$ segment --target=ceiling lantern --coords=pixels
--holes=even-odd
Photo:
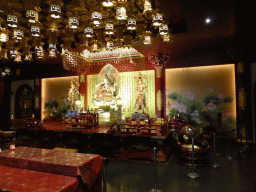
[[[22,62],[21,57],[21,53],[19,52],[17,52],[17,54],[15,58],[14,62]]]
[[[69,28],[73,29],[77,29],[79,25],[79,19],[76,17],[69,17]]]
[[[91,38],[93,35],[93,28],[91,27],[86,27],[84,33],[86,36],[86,37]]]
[[[36,45],[35,47],[35,51],[38,52],[38,51],[42,51],[43,49],[42,45]]]
[[[152,25],[157,27],[161,25],[163,20],[162,14],[158,13],[154,14],[156,15],[153,15],[152,21]]]
[[[100,12],[93,12],[91,18],[91,19],[93,23],[96,27],[100,27],[99,26],[102,20],[102,16]]]
[[[136,28],[136,19],[132,17],[128,19],[127,30],[135,30]]]
[[[56,44],[50,43],[49,46],[49,57],[54,58],[56,58]]]
[[[151,31],[147,31],[146,30],[144,39],[143,43],[146,44],[151,44]]]
[[[49,49],[56,49],[56,44],[50,43],[49,45]]]
[[[102,6],[106,8],[110,8],[114,6],[114,1],[112,0],[103,0],[102,2]]]
[[[38,11],[34,10],[27,10],[26,15],[27,18],[29,23],[34,23],[38,22]]]
[[[116,19],[119,20],[125,20],[127,19],[126,10],[126,6],[127,0],[118,0],[116,6]]]
[[[37,25],[32,25],[31,28],[31,32],[32,36],[36,37],[40,36],[40,27]]]
[[[20,41],[23,39],[24,35],[23,31],[19,29],[15,29],[14,31],[14,35],[13,38],[17,41],[15,42]]]
[[[166,24],[161,24],[159,27],[159,34],[162,35],[166,35],[168,32],[168,25]]]
[[[8,15],[7,18],[7,23],[9,27],[16,28],[18,25],[18,21],[17,16],[13,15]]]
[[[61,6],[56,4],[51,4],[50,7],[50,14],[52,18],[60,18],[61,16]]]
[[[149,0],[145,0],[144,5],[144,12],[143,10],[144,14],[146,14],[152,11],[151,2],[150,4]]]
[[[43,48],[40,42],[38,42],[36,46],[35,44],[35,48],[37,59],[42,59],[44,57],[44,53]]]
[[[11,48],[10,53],[11,58],[15,58],[17,56],[18,52],[16,49],[12,49]]]
[[[109,22],[107,22],[105,28],[105,34],[108,35],[113,35],[114,33],[114,27],[113,23]]]
[[[126,12],[126,8],[123,6],[118,6],[116,9],[116,19],[119,20],[125,20],[127,17]]]
[[[108,41],[107,44],[107,48],[112,51],[114,47],[114,42],[112,41]]]
[[[25,55],[25,56],[24,60],[27,61],[31,61],[32,59],[32,52],[30,50],[30,46],[26,45],[23,51],[23,55]]]
[[[2,31],[1,32],[1,27],[0,29],[0,42],[7,42],[9,38],[8,34]]]
[[[169,42],[171,37],[171,34],[170,36],[169,31],[167,34],[163,35],[163,42]]]
[[[69,53],[68,48],[66,48],[62,47],[62,53],[61,54],[65,56],[68,55],[68,51]]]
[[[50,49],[49,52],[49,57],[54,58],[58,57],[56,55],[56,49]]]
[[[1,25],[1,21],[0,23],[0,42],[4,43],[8,41],[9,39],[9,34],[8,36],[9,31],[7,30],[5,29],[7,28],[2,28]]]
[[[97,40],[94,40],[93,42],[92,49],[93,51],[97,51],[98,47]]]
[[[43,59],[44,55],[44,51],[43,50],[41,51],[37,51],[36,54],[38,59]]]
[[[31,61],[32,59],[32,53],[30,53],[26,55],[25,56],[24,60],[27,61]]]

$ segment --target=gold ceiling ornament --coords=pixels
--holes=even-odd
[[[143,16],[144,14],[145,18],[150,19],[152,19],[153,11],[155,10],[152,9],[151,2],[150,0],[144,0],[144,5]]]
[[[3,27],[2,26],[3,19],[1,17],[0,19],[0,43],[6,43],[9,39],[9,37],[10,31]]]
[[[99,27],[102,21],[102,14],[99,12],[96,11],[92,13],[91,18],[92,21],[95,26],[95,27]]]
[[[48,52],[49,50],[49,57],[54,58],[58,57],[57,56],[56,54],[57,50],[56,43],[57,45],[57,32],[55,31],[51,31],[50,29],[49,34],[49,42],[48,40],[49,47]]]
[[[15,41],[16,42],[21,42],[24,37],[24,32],[19,28],[17,28],[13,30],[13,38]]]
[[[22,48],[22,54],[20,55],[24,55],[25,58],[23,59],[26,61],[31,61],[32,59],[32,52],[30,51],[31,47],[31,45],[28,45],[28,39],[30,38],[26,37],[23,39],[21,46]]]
[[[166,23],[162,23],[159,27],[159,34],[162,36],[167,34],[168,32],[168,25]]]
[[[12,28],[16,28],[18,25],[18,17],[14,14],[10,14],[8,15],[7,16],[7,20],[8,26]]]
[[[21,44],[25,37],[29,37],[28,44],[32,45],[31,50],[34,50],[34,46],[38,47],[32,53],[33,57],[42,58],[46,55],[55,58],[58,54],[67,55],[69,51],[77,51],[80,55],[85,48],[91,53],[113,50],[119,47],[131,47],[132,42],[139,42],[139,39],[145,38],[144,43],[150,44],[152,37],[161,35],[164,42],[168,42],[170,37],[170,32],[163,19],[158,1],[159,0],[155,0],[153,5],[150,0],[96,0],[48,0],[44,1],[26,0],[2,0],[0,3],[1,8],[0,17],[4,18],[0,27],[0,40],[2,51],[7,50],[9,56],[10,50],[8,45],[11,40],[15,40],[16,44],[15,49],[22,53],[21,56],[24,61],[29,61],[28,54],[23,53],[23,48]],[[146,29],[145,25],[159,27],[159,31],[152,28]],[[112,39],[107,41],[106,38]]]
[[[41,36],[40,35],[40,25],[39,24],[35,24],[31,26],[31,35],[35,37]]]
[[[115,1],[111,0],[102,0],[102,6],[106,8],[113,8],[111,7],[115,6]]]
[[[114,17],[118,20],[125,20],[127,19],[126,10],[126,6],[127,0],[117,0],[116,5],[116,17]]]
[[[152,44],[151,43],[151,37],[152,33],[149,25],[148,24],[145,30],[144,39],[143,43],[146,45]]]
[[[51,58],[55,58],[57,57],[56,52],[57,54],[57,46],[56,48],[57,42],[57,37],[58,33],[57,31],[53,31],[49,30],[48,33],[49,31],[49,41],[48,39],[49,49],[48,47],[49,57]]]
[[[27,9],[26,14],[27,22],[30,23],[35,23],[39,22],[39,17],[38,19],[39,13],[41,10],[41,8],[39,7],[33,7],[35,8]]]
[[[166,64],[170,58],[170,56],[166,54],[158,53],[159,52],[152,54],[148,56],[148,59],[157,70],[157,78],[161,78],[162,76],[162,69]]]
[[[21,53],[17,51],[14,61],[15,62],[22,62],[21,57],[22,54]]]
[[[167,34],[166,34],[162,36],[163,38],[163,42],[170,42],[171,36],[171,35],[168,31]]]
[[[158,13],[154,13],[156,14],[153,14],[152,21],[152,25],[156,27],[158,27],[162,24],[163,20],[163,18],[162,14]]]
[[[106,25],[105,26],[105,34],[108,35],[114,35],[114,23],[111,21],[107,21]]]
[[[55,19],[57,19],[61,18],[61,8],[63,5],[63,4],[62,0],[47,0],[47,4],[51,5],[50,6],[50,11],[49,9],[50,14],[50,18],[51,17]]]
[[[86,27],[84,31],[84,32],[86,36],[86,37],[90,38],[93,37],[93,28],[91,27]]]
[[[136,28],[136,18],[134,17],[129,17],[128,20],[127,26],[127,30],[135,30]]]

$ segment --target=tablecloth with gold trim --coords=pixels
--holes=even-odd
[[[3,151],[0,155],[0,165],[26,169],[41,172],[56,174],[74,177],[81,176],[82,180],[88,187],[90,189],[95,182],[101,172],[101,170],[103,163],[103,159],[100,155],[94,154],[75,153],[68,151],[62,151],[51,149],[47,149],[27,147],[18,147],[13,150],[9,149]]]
[[[33,171],[25,169],[11,167],[5,166],[0,165],[0,190],[6,191],[25,192],[23,191],[44,192],[50,192],[48,191],[55,192],[59,191],[64,192],[73,192],[77,190],[78,188],[79,182],[77,178],[67,176],[48,173]]]

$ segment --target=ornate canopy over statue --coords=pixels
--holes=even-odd
[[[117,98],[116,97],[118,93],[119,87],[119,83],[120,77],[118,72],[116,68],[113,66],[109,64],[105,65],[107,66],[104,66],[99,74],[100,83],[96,85],[96,88],[94,96],[94,101],[95,105],[104,105],[108,105],[115,104]]]

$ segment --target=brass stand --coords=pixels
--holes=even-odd
[[[217,162],[216,164],[216,133],[214,133],[214,164],[213,162],[212,167],[217,168],[221,167],[220,166]]]
[[[192,138],[192,173],[188,173],[187,176],[193,179],[197,178],[200,176],[198,174],[194,172],[194,138]]]
[[[229,160],[233,160],[234,158],[231,154],[231,147],[232,143],[231,138],[231,131],[229,134],[229,142],[228,153],[227,157]]]
[[[157,187],[157,165],[156,156],[156,152],[157,148],[155,147],[153,148],[154,152],[154,172],[155,184],[155,188],[150,190],[149,192],[161,192],[161,190],[158,190]]]

